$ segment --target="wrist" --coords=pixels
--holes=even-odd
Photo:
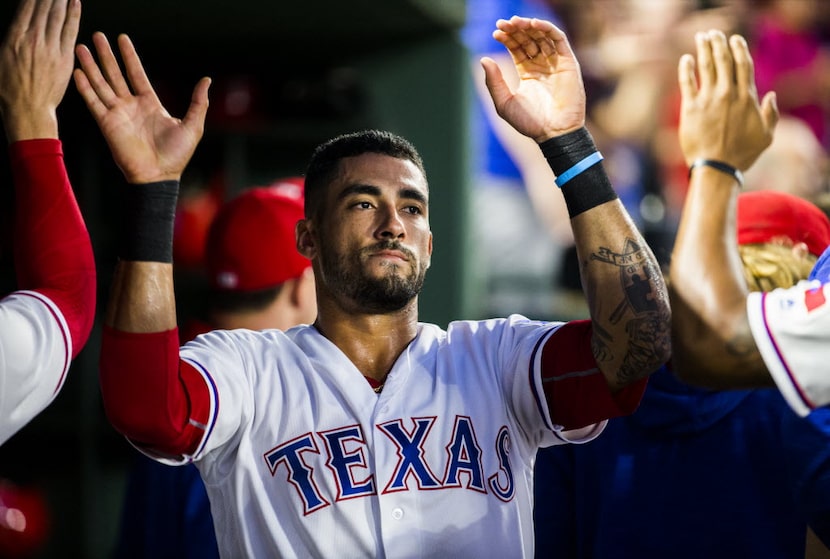
[[[556,183],[560,188],[567,206],[569,216],[573,218],[595,207],[618,198],[601,163],[602,157],[587,129],[583,128],[547,140],[539,145],[557,179]]]
[[[8,143],[33,139],[58,139],[58,125],[56,113],[48,111],[43,111],[38,113],[36,118],[18,118],[12,115],[7,118],[4,117],[4,129]]]
[[[178,180],[168,180],[149,183],[131,185],[126,189],[124,198],[123,227],[118,254],[121,260],[135,261],[172,263],[173,233],[179,186]]]
[[[704,158],[698,158],[693,160],[689,168],[689,178],[690,180],[694,171],[702,167],[707,167],[724,174],[729,175],[737,182],[739,187],[743,188],[744,184],[744,177],[742,172],[737,168],[723,161],[719,160]]]

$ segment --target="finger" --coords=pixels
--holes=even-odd
[[[35,30],[42,35],[45,31],[47,27],[47,23],[50,13],[51,1],[37,0],[29,24],[29,29]]]
[[[77,40],[81,16],[81,4],[80,0],[69,0],[67,11],[60,38],[61,48],[62,52],[71,52]]]
[[[56,39],[60,37],[67,14],[67,0],[53,0],[49,2],[41,0],[41,4],[45,6],[51,4],[48,11],[48,16],[46,22],[45,35],[48,40]]]
[[[761,112],[763,119],[767,126],[767,130],[772,134],[779,119],[779,111],[777,105],[777,98],[775,92],[771,91],[764,95],[761,104]]]
[[[560,55],[575,58],[573,51],[566,35],[562,30],[549,21],[544,20],[534,19],[531,24],[533,28],[543,33],[548,41],[552,44],[555,52]]]
[[[508,51],[515,65],[521,64],[528,60],[528,56],[519,43],[512,35],[500,30],[493,31],[493,38],[500,42]]]
[[[190,105],[183,121],[184,126],[194,131],[201,137],[204,130],[204,124],[209,104],[208,97],[208,92],[211,82],[210,78],[205,77],[200,80],[195,87],[192,96]]]
[[[746,41],[741,35],[732,35],[729,42],[735,65],[735,77],[739,95],[757,97],[754,75],[754,64]]]
[[[75,50],[76,56],[78,60],[86,81],[97,97],[106,107],[110,107],[116,102],[117,98],[110,85],[104,77],[95,61],[89,49],[84,45],[78,45]]]
[[[31,27],[32,20],[36,5],[36,0],[23,0],[18,7],[16,15],[7,32],[7,42],[14,37],[18,37]]]
[[[156,95],[151,83],[148,78],[139,57],[131,40],[126,34],[122,34],[118,37],[119,47],[126,70],[128,78],[136,94],[145,95]]]
[[[100,68],[113,92],[120,97],[126,97],[132,95],[111,46],[105,35],[99,32],[93,33],[93,42],[95,46]],[[93,86],[96,86],[96,81],[92,80]]]
[[[685,54],[679,59],[678,70],[678,79],[682,102],[685,103],[692,101],[696,96],[698,91],[698,86],[695,74],[695,61],[693,56],[689,54]]]
[[[519,63],[532,58],[538,54],[539,50],[534,41],[524,30],[514,26],[509,32],[504,32],[507,41],[503,43],[511,52]]]
[[[528,34],[534,42],[537,48],[538,52],[542,54],[545,58],[549,58],[552,56],[557,54],[554,43],[546,33],[540,30],[533,29]]]
[[[497,109],[501,106],[504,101],[513,94],[503,75],[497,63],[492,58],[484,57],[480,61],[485,73],[485,84]]]
[[[101,100],[93,87],[84,71],[79,68],[73,71],[73,75],[77,90],[83,99],[97,123],[107,112],[107,108]]]
[[[699,91],[708,91],[714,86],[715,80],[715,70],[712,58],[712,54],[709,36],[705,33],[700,32],[695,34],[695,39],[697,50],[697,67],[699,82]]]
[[[718,30],[713,30],[709,32],[710,42],[712,49],[712,57],[714,61],[715,71],[715,83],[718,88],[725,91],[734,91],[735,77],[734,62],[724,33]]]

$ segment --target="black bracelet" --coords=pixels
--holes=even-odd
[[[701,166],[708,166],[727,174],[731,175],[738,183],[742,189],[744,185],[744,178],[742,172],[738,169],[728,164],[721,161],[701,158],[694,160],[689,169],[689,179],[691,179],[692,171]]]
[[[563,195],[571,218],[604,203],[618,198],[600,161],[592,161],[589,167],[580,170],[577,174],[569,176],[566,181],[560,181]],[[592,137],[585,127],[578,130],[547,140],[538,144],[556,177],[567,176],[568,171],[592,158],[598,151]]]
[[[128,185],[124,198],[123,227],[118,254],[120,259],[130,261],[158,262],[171,263],[173,259],[173,233],[179,186],[179,181],[172,180],[138,185]]]

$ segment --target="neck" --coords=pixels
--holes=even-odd
[[[327,305],[318,305],[318,316],[314,326],[344,353],[364,376],[382,382],[402,352],[417,334],[417,300],[413,300],[409,305],[399,311],[385,314],[363,314],[347,313]]]

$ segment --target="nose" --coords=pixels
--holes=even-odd
[[[376,231],[376,236],[381,239],[402,238],[405,234],[405,227],[396,207],[386,207],[379,213],[381,221]]]

